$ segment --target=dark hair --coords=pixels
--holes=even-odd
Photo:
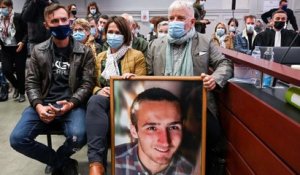
[[[96,9],[96,13],[100,13],[99,9],[96,2],[93,1],[89,3],[87,7],[87,17],[89,15],[90,11],[89,10],[91,6],[95,6]]]
[[[113,16],[109,18],[107,23],[105,27],[105,32],[107,33],[105,33],[107,36],[108,27],[110,23],[115,23],[117,26],[120,32],[124,37],[124,44],[128,46],[130,45],[131,39],[131,32],[126,20],[126,19],[120,16]]]
[[[131,106],[130,111],[131,122],[135,127],[137,130],[137,118],[136,113],[137,111],[136,106],[140,104],[141,102],[146,101],[161,101],[165,100],[169,102],[179,103],[177,104],[180,105],[180,101],[179,100],[175,95],[168,91],[164,89],[160,88],[151,88],[149,89],[148,89],[139,94],[134,100]]]
[[[239,24],[237,19],[235,18],[230,18],[228,22],[228,27],[232,21],[233,22],[234,22],[237,28]]]
[[[99,17],[107,20],[109,19],[108,15],[103,14],[104,15],[102,15]]]
[[[44,18],[46,22],[46,18],[51,14],[53,14],[53,12],[59,9],[64,9],[67,13],[69,17],[68,9],[67,11],[66,7],[57,3],[52,3],[52,4],[46,7],[44,11]]]
[[[256,19],[256,16],[252,15],[246,15],[248,16],[244,16],[244,19],[245,23],[248,18],[252,19]]]
[[[154,30],[156,33],[157,26],[160,22],[164,21],[168,21],[168,18],[163,16],[155,16],[150,19],[150,24],[151,22],[154,26]]]
[[[287,0],[280,0],[279,5],[283,4],[282,3],[282,2],[286,2],[287,4]]]
[[[70,15],[72,7],[73,6],[78,7],[75,5],[77,4],[69,4],[67,7],[68,12]]]
[[[2,3],[7,6],[9,7],[13,7],[13,1],[11,0],[0,0],[0,3]]]
[[[279,10],[275,11],[272,15],[272,19],[273,18],[275,14],[281,14],[279,13],[284,14],[287,16],[287,13],[283,10]]]

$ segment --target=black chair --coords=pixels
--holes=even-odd
[[[50,136],[55,135],[64,135],[64,132],[62,126],[56,123],[51,124],[49,125],[49,129],[43,133],[40,134],[42,135],[46,135],[47,139],[47,143],[48,147],[52,148],[52,137]],[[45,169],[45,174],[51,174],[53,169],[50,165],[47,165]]]

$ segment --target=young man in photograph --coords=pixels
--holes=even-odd
[[[181,143],[183,135],[183,118],[181,114],[181,107],[178,98],[168,91],[160,88],[151,88],[143,92],[136,97],[131,107],[130,114],[132,123],[130,129],[132,137],[137,140],[137,142],[119,145],[115,150],[116,156],[115,169],[117,174],[127,175],[132,174],[179,174],[183,175],[192,173],[193,169],[193,165],[190,163],[183,157],[178,154],[178,149]]]

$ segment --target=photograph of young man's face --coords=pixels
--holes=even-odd
[[[180,145],[182,138],[182,124],[180,107],[177,102],[168,101],[164,100],[160,101],[155,101],[145,100],[140,103],[136,114],[137,120],[137,126],[131,126],[131,133],[134,138],[138,139],[138,154],[139,158],[146,168],[151,169],[153,165],[153,167],[159,166],[164,167],[168,166],[171,161],[173,156],[177,150]]]

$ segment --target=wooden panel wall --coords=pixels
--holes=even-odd
[[[226,133],[228,141],[227,171],[230,174],[300,174],[300,138],[300,124],[281,113],[265,102],[245,90],[238,85],[233,83],[229,83],[227,88],[219,96],[219,101],[220,119]]]

